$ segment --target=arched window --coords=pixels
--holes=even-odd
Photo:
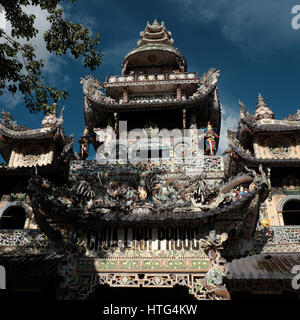
[[[285,226],[286,225],[300,225],[300,199],[293,199],[289,200],[283,205],[282,214]]]
[[[24,208],[19,206],[10,206],[4,211],[3,212],[0,218],[0,229],[24,229],[25,222],[26,218],[26,212]]]

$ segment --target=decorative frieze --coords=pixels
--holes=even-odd
[[[83,161],[79,160],[74,160],[70,162],[70,175],[74,176],[77,175],[89,173],[89,175],[93,175],[98,174],[98,172],[108,167],[104,165],[99,164],[96,160],[87,160]],[[219,156],[204,156],[203,159],[204,162],[201,168],[204,172],[215,172],[224,173],[225,169],[224,161],[223,157]],[[181,165],[176,166],[176,163],[172,166],[165,163],[160,163],[160,162],[152,166],[149,162],[149,169],[155,171],[160,169],[164,169],[164,171],[177,173],[184,172],[185,168]],[[134,165],[130,164],[126,165],[118,166],[119,164],[115,162],[114,170],[117,171],[122,168],[122,171],[132,172],[140,172],[140,165],[138,164]]]
[[[89,294],[93,292],[95,287],[100,284],[107,284],[112,287],[151,287],[170,288],[177,284],[188,287],[190,294],[194,295],[196,299],[229,299],[230,296],[223,282],[223,278],[227,273],[226,261],[221,257],[220,250],[223,249],[222,245],[227,239],[227,234],[218,234],[213,229],[206,238],[200,240],[200,245],[205,254],[205,258],[199,259],[184,257],[169,258],[155,257],[146,259],[140,258],[131,258],[123,259],[122,257],[116,258],[91,259],[84,257],[69,255],[69,259],[65,265],[61,265],[60,272],[64,280],[60,287],[66,291],[62,299],[83,299],[87,298]]]
[[[23,247],[21,248],[29,247],[33,248],[48,247],[50,243],[46,235],[42,232],[38,230],[0,230],[0,248],[7,247]]]
[[[45,166],[51,164],[53,161],[55,146],[51,144],[46,146],[41,144],[33,143],[31,142],[24,146],[24,141],[23,143],[15,145],[12,150],[8,166],[13,168],[22,167]]]
[[[186,258],[182,257],[172,258],[165,258],[159,257],[145,258],[142,257],[138,258],[115,258],[93,259],[82,259],[78,261],[78,271],[83,273],[96,271],[97,272],[169,272],[207,272],[209,268],[210,263],[208,258],[204,259],[198,258]]]
[[[149,85],[150,84],[157,84],[158,81],[160,85],[161,84],[167,84],[171,82],[176,84],[185,83],[199,83],[199,79],[196,73],[190,72],[186,73],[179,73],[177,74],[171,73],[144,75],[138,74],[140,75],[117,76],[110,76],[106,78],[106,82],[104,84],[105,87],[123,86],[126,85],[130,86],[139,85],[142,83]]]

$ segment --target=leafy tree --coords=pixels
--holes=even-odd
[[[34,39],[37,34],[38,30],[34,27],[35,15],[25,13],[23,8],[29,5],[38,6],[42,9],[47,10],[49,14],[48,19],[50,23],[50,28],[44,34],[44,38],[48,52],[54,52],[58,55],[64,55],[69,52],[76,59],[82,57],[84,66],[92,70],[99,66],[102,60],[102,53],[99,47],[100,42],[100,38],[99,34],[92,35],[90,31],[87,27],[67,21],[64,17],[62,7],[58,5],[64,0],[0,0],[0,6],[4,7],[6,20],[10,22],[12,27],[10,36],[5,30],[0,29],[0,38],[2,38],[0,45],[0,96],[7,90],[12,94],[18,91],[23,95],[26,106],[32,114],[41,110],[45,113],[51,112],[52,102],[57,102],[66,99],[68,93],[46,84],[42,71],[45,61],[36,59],[35,48],[29,43],[21,44],[20,39],[22,38],[28,41]]]

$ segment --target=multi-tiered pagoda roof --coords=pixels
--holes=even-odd
[[[152,112],[150,121],[157,122],[158,127],[162,130],[163,124],[160,120],[173,114],[177,119],[177,127],[182,129],[189,128],[194,121],[198,128],[205,128],[209,120],[215,130],[219,134],[221,123],[221,117],[220,104],[217,89],[218,78],[220,74],[219,70],[212,68],[201,76],[196,72],[188,72],[185,56],[174,46],[174,41],[170,32],[166,30],[164,23],[159,24],[155,19],[152,25],[148,22],[145,30],[141,32],[137,47],[129,52],[123,60],[121,75],[113,76],[107,76],[103,84],[90,76],[82,79],[84,98],[84,111],[86,124],[90,132],[97,128],[105,128],[109,123],[113,128],[118,120],[134,121],[135,127],[142,127],[146,124],[140,120],[145,117],[140,112]]]
[[[299,111],[294,115],[290,115],[287,119],[279,120],[275,119],[274,113],[267,105],[261,94],[259,94],[256,109],[253,116],[248,112],[244,104],[240,100],[241,112],[239,127],[237,132],[233,132],[229,131],[229,144],[235,154],[249,164],[257,165],[261,164],[276,166],[287,165],[289,166],[300,165],[299,155],[296,148],[298,141],[297,134],[300,130]]]

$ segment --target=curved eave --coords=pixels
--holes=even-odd
[[[61,121],[55,126],[51,128],[45,128],[29,130],[19,131],[15,131],[8,128],[0,124],[0,135],[8,139],[6,143],[0,143],[0,153],[6,162],[8,163],[13,147],[13,143],[28,140],[49,140],[47,139],[53,140],[54,136],[57,131],[62,125]],[[56,140],[60,145],[65,146],[65,134],[61,128],[59,137]]]
[[[48,167],[53,164],[54,160],[55,159],[49,158],[51,159],[46,159],[44,162],[39,164],[35,162],[34,163],[24,164],[20,164],[17,166],[7,166],[7,169],[25,168],[30,168],[37,167],[41,168],[42,167]]]
[[[240,157],[246,162],[250,164],[257,165],[262,164],[274,166],[300,166],[300,159],[295,158],[289,159],[274,159],[270,158],[264,159],[259,159],[254,157],[247,154],[240,148],[236,146],[232,143],[229,143],[229,147]]]
[[[279,124],[259,124],[251,121],[244,118],[245,119],[241,119],[241,123],[242,122],[255,132],[275,132],[294,131],[300,131],[300,122],[299,125],[285,124],[287,125]]]
[[[35,165],[31,166],[26,166],[10,167],[7,165],[5,166],[0,167],[0,174],[3,175],[11,175],[15,176],[17,175],[30,176],[33,174]],[[54,166],[55,162],[50,162],[52,163],[41,165],[36,165],[41,172],[48,173],[49,173],[49,170]]]
[[[127,88],[139,86],[160,85],[164,85],[168,84],[179,85],[177,84],[184,85],[194,84],[199,85],[200,83],[200,79],[196,78],[192,79],[174,79],[154,80],[153,81],[147,80],[132,81],[116,82],[104,82],[103,86],[104,86],[105,90],[106,90],[112,87],[127,87]]]
[[[259,186],[253,191],[246,194],[243,198],[235,200],[228,204],[219,207],[213,210],[201,211],[191,208],[191,203],[186,203],[180,206],[169,206],[163,209],[163,205],[153,213],[150,209],[150,212],[136,213],[126,211],[119,208],[107,208],[105,213],[100,211],[101,210],[82,213],[82,208],[70,210],[63,204],[59,205],[59,214],[55,214],[52,209],[48,215],[49,207],[43,209],[47,216],[52,219],[53,223],[59,222],[62,218],[65,221],[69,220],[74,222],[75,219],[79,223],[85,223],[91,221],[109,223],[113,222],[124,223],[143,221],[143,223],[172,222],[180,221],[190,222],[188,221],[199,222],[212,218],[218,218],[227,214],[235,214],[241,218],[241,212],[247,212],[241,208],[247,208],[256,195],[262,190],[263,186]],[[52,199],[53,203],[50,207],[58,208],[58,201]]]
[[[0,135],[2,135],[11,139],[17,140],[34,139],[44,139],[52,137],[53,135],[61,125],[62,124],[57,124],[56,126],[49,128],[44,128],[36,129],[21,131],[15,131],[8,128],[0,124]]]
[[[186,100],[180,100],[168,102],[162,102],[140,103],[126,103],[120,104],[116,103],[114,104],[103,101],[99,102],[98,101],[94,101],[89,98],[88,99],[93,109],[98,112],[121,112],[134,111],[149,110],[176,109],[189,108],[193,107],[199,103],[211,98],[210,97],[211,93],[213,92],[216,87],[214,85],[210,90],[201,96],[193,98],[190,98]]]

